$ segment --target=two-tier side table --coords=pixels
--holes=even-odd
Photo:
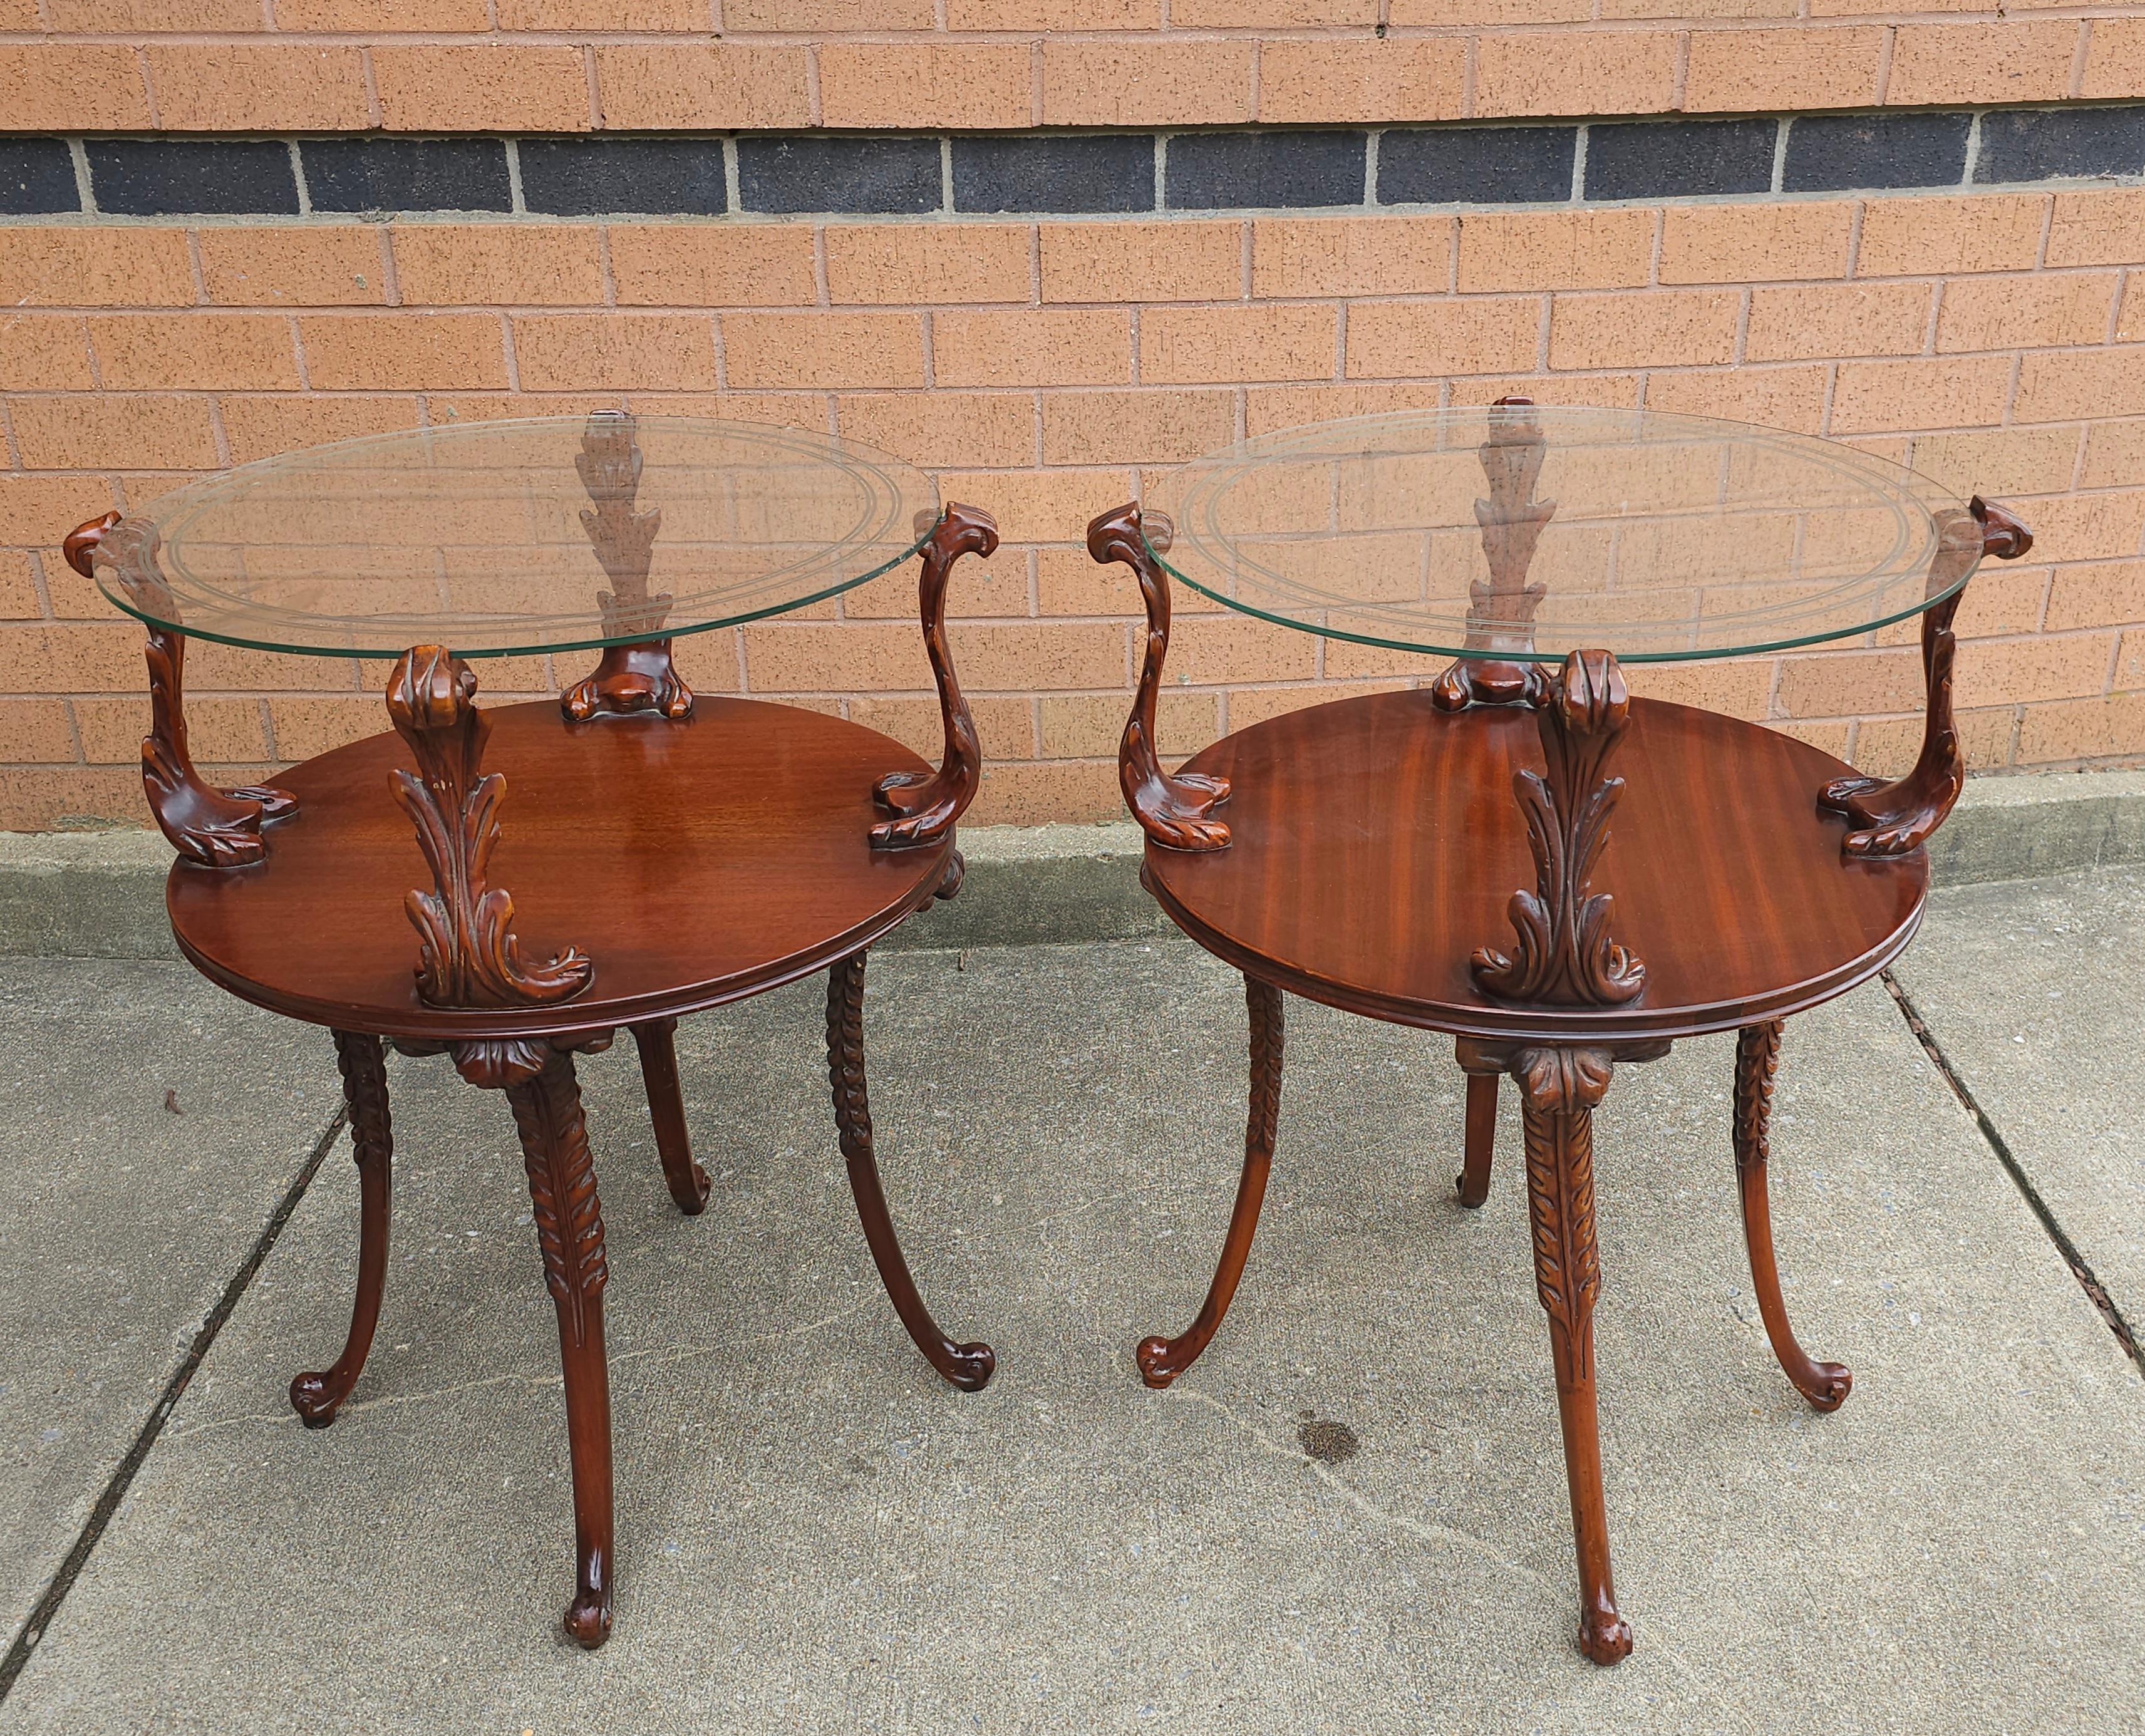
[[[66,557],[147,629],[152,728],[142,749],[147,802],[177,854],[166,897],[178,946],[207,977],[246,1000],[332,1031],[354,1137],[362,1207],[356,1293],[346,1344],[331,1367],[293,1380],[291,1402],[309,1425],[327,1425],[361,1374],[380,1310],[389,1230],[391,1140],[382,1039],[407,1054],[447,1053],[465,1079],[507,1095],[522,1145],[545,1283],[557,1308],[571,1460],[579,1579],[565,1626],[582,1645],[600,1644],[612,1621],[614,1500],[602,1302],[608,1268],[594,1169],[571,1056],[634,1034],[669,1191],[687,1215],[704,1209],[709,1183],[689,1152],[672,1036],[676,1019],[826,969],[829,1051],[838,1135],[870,1249],[899,1318],[939,1375],[973,1390],[993,1372],[988,1345],[951,1342],[932,1321],[907,1271],[875,1169],[861,1033],[866,949],[961,879],[954,824],[977,790],[981,750],[946,645],[945,586],[957,558],[997,545],[987,514],[947,505],[918,471],[853,443],[784,430],[602,412],[590,417],[469,425],[348,442],[250,465],[77,530]],[[937,771],[890,739],[837,716],[689,689],[673,661],[671,639],[818,604],[919,555],[922,626],[943,714],[944,759]],[[190,760],[181,694],[187,639],[320,656],[381,659],[391,730],[320,755],[262,788],[212,788]],[[581,649],[600,654],[560,699],[480,710],[473,662]]]
[[[1738,1032],[1733,1141],[1753,1283],[1772,1346],[1789,1380],[1820,1411],[1848,1396],[1849,1370],[1804,1354],[1787,1320],[1774,1262],[1766,1191],[1768,1115],[1783,1021],[1871,978],[1903,951],[1919,926],[1929,882],[1924,844],[1959,794],[1963,768],[1951,704],[1954,610],[1980,559],[2024,554],[2031,535],[2006,513],[1867,454],[1809,437],[1710,420],[1503,401],[1494,406],[1362,419],[1270,435],[1197,461],[1088,529],[1090,553],[1136,570],[1149,617],[1145,661],[1119,759],[1125,797],[1147,834],[1142,881],[1185,933],[1244,973],[1250,1013],[1251,1097],[1243,1171],[1217,1273],[1191,1326],[1137,1346],[1146,1383],[1166,1387],[1206,1350],[1234,1296],[1256,1229],[1276,1137],[1282,1066],[1282,990],[1369,1017],[1452,1034],[1468,1081],[1461,1199],[1479,1206],[1488,1190],[1500,1076],[1520,1090],[1536,1291],[1548,1317],[1577,1554],[1580,1648],[1598,1664],[1626,1656],[1632,1638],[1615,1601],[1601,1484],[1592,1323],[1600,1282],[1590,1123],[1617,1064],[1660,1058],[1680,1037]],[[1620,666],[1861,641],[1919,614],[1927,691],[1925,738],[1913,770],[1886,783],[1788,735],[1684,705],[1630,698]],[[1153,719],[1169,632],[1169,575],[1232,609],[1340,641],[1456,659],[1430,686],[1321,704],[1229,734],[1171,774],[1157,757]]]

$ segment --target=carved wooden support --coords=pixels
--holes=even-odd
[[[943,739],[941,766],[934,774],[898,773],[882,779],[874,789],[878,806],[896,817],[871,827],[870,843],[874,848],[899,848],[936,843],[945,837],[973,800],[979,784],[982,764],[981,744],[954,669],[945,626],[946,590],[953,564],[965,553],[988,558],[999,545],[995,520],[980,509],[949,502],[934,522],[929,514],[918,514],[915,529],[931,532],[922,550],[919,609],[926,645],[941,704]]]
[[[1768,1186],[1769,1126],[1774,1077],[1783,1027],[1779,1020],[1744,1027],[1739,1032],[1735,1066],[1734,1146],[1747,1251],[1760,1316],[1778,1361],[1790,1381],[1814,1408],[1824,1413],[1837,1410],[1851,1391],[1852,1373],[1845,1365],[1812,1359],[1801,1347],[1789,1321],[1779,1284],[1770,1223]]]
[[[1474,502],[1490,577],[1471,581],[1466,648],[1471,650],[1530,652],[1534,646],[1533,619],[1546,587],[1526,580],[1540,535],[1556,509],[1555,502],[1535,500],[1534,495],[1547,446],[1529,398],[1513,396],[1495,400],[1511,413],[1491,418],[1491,430],[1478,450],[1489,486],[1491,498]],[[1446,669],[1431,685],[1431,702],[1442,710],[1460,710],[1472,704],[1509,704],[1537,703],[1546,678],[1534,661],[1462,657]]]
[[[867,953],[859,951],[829,969],[827,1004],[827,1052],[839,1140],[861,1222],[877,1269],[898,1316],[918,1350],[942,1377],[963,1390],[980,1390],[995,1370],[995,1353],[986,1342],[955,1343],[938,1327],[920,1296],[898,1244],[878,1173],[864,1067],[863,1014]]]
[[[1629,695],[1615,658],[1605,651],[1573,652],[1536,712],[1547,776],[1525,769],[1515,773],[1514,788],[1526,824],[1537,877],[1536,891],[1515,891],[1507,909],[1517,941],[1510,956],[1485,946],[1472,955],[1472,972],[1484,992],[1510,1000],[1590,1006],[1616,1006],[1635,1000],[1645,987],[1644,963],[1608,935],[1612,897],[1590,892],[1592,873],[1607,839],[1609,818],[1624,784],[1620,778],[1603,776],[1602,769],[1628,724]]]
[[[391,789],[415,826],[420,848],[434,874],[434,891],[411,890],[404,904],[420,938],[417,992],[430,1004],[443,1007],[507,1007],[563,1001],[586,988],[594,973],[591,961],[570,947],[543,966],[525,966],[512,928],[513,900],[505,890],[487,886],[485,868],[500,834],[498,811],[506,788],[503,774],[479,771],[490,723],[474,702],[476,680],[465,663],[438,647],[416,647],[397,660],[386,693],[390,717],[417,762],[417,775],[397,769],[390,773]]]
[[[1595,1047],[1551,1047],[1460,1040],[1460,1062],[1471,1073],[1509,1071],[1521,1091],[1526,1178],[1538,1297],[1548,1318],[1572,1515],[1580,1592],[1579,1647],[1591,1661],[1605,1666],[1620,1662],[1631,1649],[1631,1631],[1616,1608],[1602,1489],[1594,1353],[1593,1315],[1600,1289],[1592,1166],[1591,1117],[1606,1092],[1615,1062],[1656,1059],[1670,1047],[1663,1040]]]
[[[1262,1209],[1276,1142],[1284,1059],[1285,1002],[1281,989],[1248,973],[1244,978],[1249,1019],[1250,1090],[1243,1165],[1223,1248],[1207,1293],[1191,1326],[1173,1339],[1157,1335],[1143,1338],[1135,1348],[1135,1360],[1145,1385],[1162,1390],[1188,1370],[1208,1346],[1226,1315],[1240,1282]]]
[[[206,866],[225,868],[258,863],[266,854],[261,827],[297,813],[296,798],[274,787],[215,788],[202,778],[190,758],[183,709],[184,634],[173,628],[145,624],[152,709],[152,729],[141,745],[145,797],[161,830],[180,855]],[[177,619],[177,606],[157,566],[158,533],[154,526],[109,513],[72,532],[62,545],[66,560],[82,576],[92,579],[99,560],[110,567],[122,588],[147,613],[167,623]]]
[[[1210,814],[1229,797],[1229,783],[1224,778],[1191,773],[1172,775],[1163,770],[1156,746],[1156,709],[1169,636],[1171,609],[1167,578],[1153,554],[1168,551],[1174,530],[1166,517],[1128,504],[1090,521],[1087,547],[1097,563],[1120,562],[1131,567],[1137,578],[1147,617],[1147,632],[1139,683],[1119,749],[1120,783],[1127,805],[1150,840],[1169,848],[1196,852],[1223,849],[1231,840],[1227,824]]]
[[[613,1588],[613,1482],[602,1300],[608,1277],[604,1228],[583,1111],[570,1056],[552,1047],[535,1075],[523,1074],[504,1085],[521,1141],[545,1279],[557,1314],[567,1412],[576,1530],[577,1586],[563,1621],[569,1635],[585,1648],[599,1647],[610,1632]]]
[[[1960,578],[1986,555],[2012,560],[2027,554],[2034,542],[2031,531],[2007,511],[1975,495],[1964,514],[1955,510],[1939,515],[1939,544],[1928,579],[1928,594],[1952,592],[1923,614],[1922,634],[1926,693],[1924,739],[1915,765],[1904,778],[1891,783],[1868,776],[1836,779],[1819,797],[1819,808],[1844,814],[1851,822],[1842,849],[1849,857],[1885,858],[1906,854],[1923,845],[1946,818],[1963,787],[1964,764],[1953,715],[1952,696],[1956,644],[1952,624],[1965,589]]]
[[[668,594],[651,595],[647,587],[653,544],[661,521],[660,510],[636,510],[635,504],[643,460],[636,440],[637,420],[627,412],[600,410],[590,415],[575,464],[593,506],[580,510],[581,523],[614,588],[597,595],[605,635],[653,632],[664,624],[673,598]],[[694,696],[674,669],[670,639],[663,637],[605,648],[595,671],[568,690],[560,701],[567,717],[579,722],[602,716],[652,714],[674,720],[690,714]]]
[[[345,1348],[329,1370],[299,1373],[290,1383],[289,1399],[301,1422],[309,1428],[328,1427],[362,1371],[376,1327],[384,1286],[391,1208],[391,1123],[381,1042],[376,1036],[336,1030],[333,1034],[349,1117],[361,1196],[360,1245],[357,1281]]]

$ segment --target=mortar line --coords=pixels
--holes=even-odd
[[[1979,1132],[2068,1266],[2072,1274],[2132,1361],[2145,1375],[2145,1349],[2090,1266],[2056,1218],[2000,1132],[1942,1049],[1912,999],[1889,967],[1880,972],[1882,980],[1913,1033],[1948,1085],[1976,1123]]]
[[[177,1403],[273,1247],[347,1123],[347,1106],[341,1104],[294,1176],[246,1256],[203,1321],[128,1450],[106,1485],[66,1556],[0,1661],[0,1704],[5,1700],[57,1614],[162,1431]]]

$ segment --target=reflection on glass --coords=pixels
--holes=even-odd
[[[1844,637],[1926,608],[1939,515],[1963,504],[1923,476],[1854,448],[1784,432],[1695,417],[1511,404],[1363,418],[1265,435],[1183,467],[1150,491],[1150,504],[1175,520],[1177,544],[1162,559],[1173,575],[1232,607],[1331,636],[1437,654],[1555,662],[1575,649],[1605,649],[1631,661],[1722,655]]]

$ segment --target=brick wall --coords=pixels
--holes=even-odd
[[[1112,756],[1134,664],[1128,577],[1087,562],[1081,529],[1154,471],[1247,434],[1371,409],[1532,397],[1729,415],[1845,439],[2013,505],[2040,535],[2029,562],[1988,569],[1962,609],[1958,698],[1971,760],[1990,768],[2145,757],[2145,22],[2118,8],[1856,10],[1854,0],[1726,0],[1696,17],[1700,0],[0,0],[0,826],[143,821],[134,754],[147,716],[138,638],[54,552],[74,524],[212,470],[311,442],[432,422],[622,405],[839,430],[933,469],[946,492],[998,514],[1006,547],[954,585],[954,644],[991,761],[978,820],[1099,817],[1118,811]],[[833,624],[774,622],[684,644],[693,684],[838,709],[927,749],[937,726],[905,573],[849,594]],[[1919,669],[1910,624],[1859,647],[1636,672],[1635,687],[1764,719],[1878,771],[1903,765],[1919,733]],[[1189,596],[1161,729],[1172,752],[1296,704],[1434,674],[1436,664],[1232,620],[1207,624]],[[196,755],[231,779],[385,726],[370,666],[197,647],[189,665]],[[554,690],[588,660],[579,655],[480,670],[494,696]]]

